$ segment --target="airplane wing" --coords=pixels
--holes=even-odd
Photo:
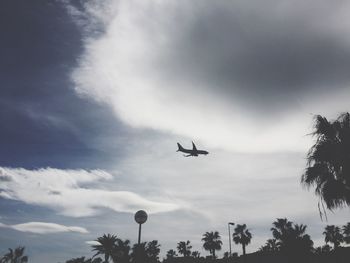
[[[193,141],[192,140],[193,151],[197,151],[197,149]]]

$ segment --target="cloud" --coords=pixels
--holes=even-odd
[[[210,1],[109,1],[102,5],[90,0],[85,6],[87,17],[94,21],[100,21],[101,35],[85,34],[85,51],[78,66],[72,75],[78,93],[111,106],[119,119],[135,128],[148,128],[201,140],[207,145],[233,151],[252,152],[303,151],[309,146],[304,136],[310,132],[311,114],[328,114],[332,117],[348,108],[350,78],[346,71],[350,65],[350,49],[348,45],[349,26],[336,27],[340,23],[336,16],[344,17],[344,9],[349,10],[349,4],[335,5],[317,1],[300,1],[299,6],[283,0],[278,5],[273,1],[248,3],[244,1],[221,3]],[[319,7],[319,12],[313,12],[313,7]]]
[[[101,244],[97,241],[85,241],[86,244],[91,245],[99,245]]]
[[[53,233],[70,232],[82,233],[83,234],[89,233],[85,228],[74,226],[67,226],[53,223],[39,222],[29,222],[27,223],[11,225],[8,225],[0,223],[0,227],[13,229],[22,232],[27,232],[39,234],[49,234]]]
[[[44,206],[55,210],[62,215],[77,217],[88,216],[98,214],[102,208],[105,208],[120,212],[127,212],[132,213],[140,209],[145,209],[150,213],[156,213],[177,210],[180,206],[171,202],[161,201],[151,201],[142,196],[129,191],[114,191],[106,189],[96,189],[96,184],[112,180],[112,175],[102,170],[94,170],[90,171],[82,170],[64,170],[49,168],[34,170],[28,170],[21,168],[0,168],[0,174],[12,179],[2,183],[0,197],[8,199],[17,200],[30,204]]]

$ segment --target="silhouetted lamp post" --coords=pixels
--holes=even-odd
[[[140,245],[141,239],[141,225],[146,222],[148,217],[147,213],[143,210],[140,210],[136,212],[134,217],[135,221],[139,224],[139,228],[138,241],[138,245]]]
[[[234,223],[233,222],[229,222],[228,225],[229,239],[229,245],[230,253],[230,257],[232,257],[231,244],[231,240],[230,225],[232,225],[233,227]]]

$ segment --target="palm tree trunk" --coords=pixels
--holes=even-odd
[[[245,244],[242,244],[243,255],[245,256],[246,255]]]
[[[215,259],[215,249],[213,249],[213,259]]]

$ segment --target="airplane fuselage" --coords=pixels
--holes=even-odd
[[[198,157],[196,156],[203,154],[201,155],[206,155],[210,152],[204,150],[200,150],[196,149],[195,145],[193,143],[193,149],[187,149],[183,148],[178,142],[178,148],[177,152],[178,151],[188,154],[186,157],[190,156],[194,156]]]

